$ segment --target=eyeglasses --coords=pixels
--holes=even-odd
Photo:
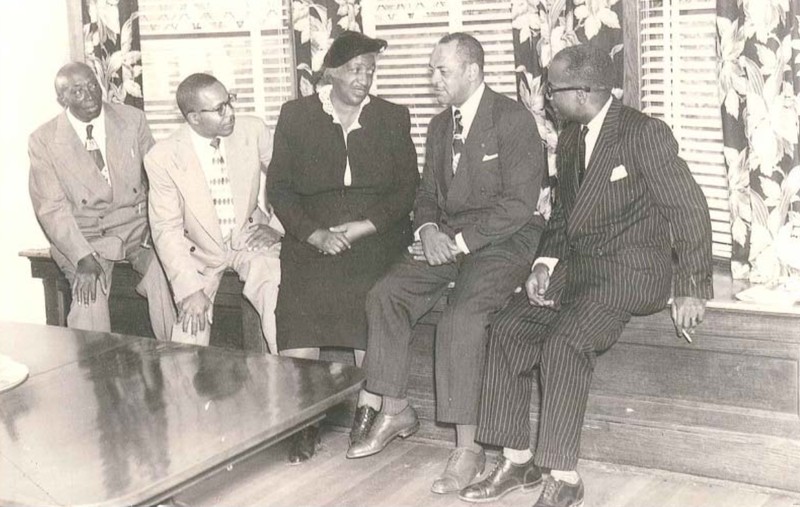
[[[233,108],[235,103],[237,99],[237,94],[233,93],[229,93],[227,101],[221,103],[217,106],[213,108],[196,110],[195,112],[199,113],[208,112],[216,112],[220,117],[224,116],[228,108],[228,107]]]
[[[556,87],[554,87],[550,82],[546,82],[544,89],[544,97],[548,100],[552,100],[555,93],[563,92],[568,91],[581,91],[588,92],[605,90],[605,88],[593,88],[586,86]]]
[[[82,101],[88,96],[98,91],[100,86],[94,81],[90,81],[83,84],[76,84],[71,86],[66,90],[66,94],[73,100]]]

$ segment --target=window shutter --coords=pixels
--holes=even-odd
[[[280,0],[192,0],[177,2],[170,0],[139,0],[139,6],[145,111],[155,139],[164,138],[183,122],[175,100],[175,91],[181,80],[193,72],[205,72],[215,75],[230,91],[239,94],[235,112],[262,117],[270,127],[274,127],[282,104],[294,96],[292,61],[292,34],[288,1]]]
[[[411,3],[406,0],[362,0],[364,32],[371,36],[382,38],[390,43],[379,59],[372,92],[384,99],[407,106],[411,114],[411,132],[417,151],[420,171],[423,165],[426,133],[430,119],[443,109],[437,102],[433,94],[428,66],[430,55],[435,44],[443,36],[451,32],[464,31],[474,36],[482,43],[485,53],[485,82],[495,90],[516,99],[510,3],[506,1],[470,0],[419,0]]]
[[[702,188],[709,204],[713,234],[713,256],[720,258],[731,258],[730,214],[728,200],[728,187],[724,161],[721,117],[716,68],[716,23],[715,0],[640,0],[640,47],[641,77],[640,90],[642,111],[663,120],[671,127],[680,146],[680,154],[686,160],[695,179]]]

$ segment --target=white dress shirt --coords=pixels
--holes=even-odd
[[[86,146],[87,135],[86,128],[89,124],[93,126],[92,132],[92,136],[96,143],[103,157],[105,164],[105,170],[101,171],[106,178],[109,184],[111,184],[110,176],[109,163],[106,153],[106,135],[104,107],[101,107],[100,114],[90,122],[84,122],[73,115],[69,109],[66,109],[66,114],[69,121],[81,141],[82,145]]]

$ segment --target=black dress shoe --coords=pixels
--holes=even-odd
[[[319,427],[316,423],[303,429],[291,437],[288,458],[289,464],[294,465],[302,463],[313,457],[320,442]]]
[[[350,446],[364,439],[370,431],[378,414],[378,411],[371,407],[366,405],[357,407],[350,432]]]
[[[559,481],[549,475],[544,478],[544,487],[541,495],[533,507],[582,507],[584,504],[584,487],[580,478],[577,484],[570,484],[564,481]]]
[[[418,430],[420,425],[416,412],[409,404],[398,414],[392,416],[388,415],[383,411],[379,412],[370,431],[362,440],[351,445],[346,453],[346,457],[351,459],[369,456],[377,453],[384,449],[395,437],[407,438]]]
[[[500,499],[508,493],[518,489],[526,490],[538,486],[542,480],[541,470],[534,464],[532,457],[526,464],[515,464],[506,458],[500,455],[494,468],[486,478],[461,490],[458,497],[464,501],[477,503],[490,502]]]

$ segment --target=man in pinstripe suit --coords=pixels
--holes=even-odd
[[[711,233],[707,202],[678,153],[678,146],[667,125],[625,106],[611,96],[613,68],[607,53],[585,44],[564,49],[553,58],[545,95],[560,118],[571,122],[561,134],[557,150],[558,184],[554,209],[523,294],[516,295],[500,313],[491,328],[483,388],[477,441],[505,447],[501,460],[487,478],[460,491],[461,499],[476,502],[491,501],[514,489],[536,485],[545,469],[544,487],[535,507],[583,505],[583,485],[576,471],[581,430],[596,356],[614,345],[631,316],[659,312],[673,295],[672,315],[677,332],[688,332],[703,320],[705,301],[712,296]],[[538,365],[542,396],[537,449],[530,451],[529,405],[533,381],[532,373]]]

